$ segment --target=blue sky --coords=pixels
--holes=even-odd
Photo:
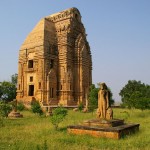
[[[86,29],[87,36],[91,49],[93,65],[93,83],[104,82],[110,87],[113,93],[115,100],[119,102],[120,98],[118,94],[124,85],[130,80],[140,80],[146,84],[150,84],[150,0],[46,0],[42,1],[38,0],[0,0],[0,19],[1,17],[0,27],[0,81],[6,80],[10,80],[10,76],[18,71],[18,65],[17,67],[19,49],[29,32],[31,31],[41,18],[68,8],[74,7],[78,8],[82,16],[82,21]]]

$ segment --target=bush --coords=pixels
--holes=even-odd
[[[83,110],[84,106],[82,102],[81,101],[78,105],[78,110],[81,111]]]
[[[52,117],[51,115],[50,120],[53,125],[56,131],[58,128],[59,123],[63,121],[66,116],[68,112],[67,109],[66,109],[62,107],[59,107],[55,109],[52,111]]]
[[[32,112],[39,115],[40,117],[43,113],[43,112],[40,105],[38,101],[33,101],[31,104],[31,108]]]
[[[26,108],[25,107],[23,103],[22,102],[18,102],[17,105],[17,110],[22,111]]]
[[[98,94],[99,88],[96,88],[94,84],[93,83],[90,87],[90,92],[88,98],[88,110],[92,112],[98,107]]]
[[[7,103],[3,101],[0,101],[0,116],[3,117],[8,117],[8,113],[9,114],[11,110],[11,106]]]

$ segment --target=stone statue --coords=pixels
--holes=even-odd
[[[101,83],[100,85],[100,89],[98,93],[98,105],[97,114],[98,118],[105,119],[111,119],[113,118],[113,114],[112,109],[111,109],[109,104],[110,98],[110,93],[108,89],[106,84],[105,83]]]

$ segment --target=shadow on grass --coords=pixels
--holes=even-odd
[[[58,128],[57,131],[63,132],[67,132],[67,127],[60,127],[62,128]]]

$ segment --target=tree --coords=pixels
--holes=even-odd
[[[96,109],[98,106],[98,94],[99,88],[96,88],[94,84],[93,83],[90,87],[89,100],[88,105],[88,109],[93,112],[95,108]]]
[[[16,86],[17,86],[18,74],[16,74],[16,73],[12,75],[11,78],[11,83],[15,85]]]
[[[119,94],[120,94],[122,102],[123,102],[123,105],[127,106],[129,108],[137,108],[142,110],[146,109],[150,109],[150,86],[148,85],[146,85],[140,81],[133,80],[129,80],[127,84],[123,87]]]
[[[142,111],[146,109],[150,109],[150,98],[146,98],[142,97],[143,98],[140,98],[136,100],[138,102],[135,104],[135,108],[139,109],[143,110]]]
[[[50,116],[50,120],[53,125],[54,125],[56,131],[58,128],[59,123],[61,123],[64,119],[66,116],[68,112],[67,109],[64,108],[60,106],[61,107],[58,107],[52,111],[52,116]]]
[[[110,88],[108,88],[110,96],[109,94],[110,101],[109,99],[109,104],[110,106],[114,104],[115,100],[113,98],[113,94]]]
[[[2,85],[1,87],[2,82],[0,82],[0,100],[3,93],[2,90]]]
[[[1,81],[0,88],[0,99],[3,100],[7,101],[11,101],[16,98],[16,86],[12,83],[8,81],[3,81],[2,83]]]
[[[0,82],[0,100],[11,101],[16,98],[17,82],[18,75],[17,74],[13,74],[11,77],[11,82],[7,81]]]

